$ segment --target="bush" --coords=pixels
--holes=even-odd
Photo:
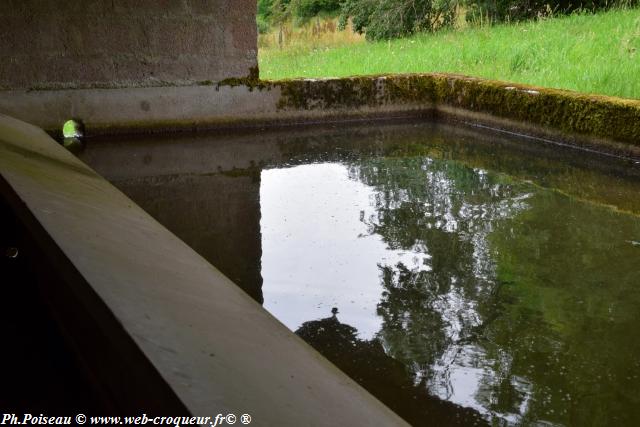
[[[258,16],[263,18],[264,19],[268,18],[271,14],[271,10],[274,2],[273,0],[258,0],[257,5],[257,14]]]
[[[365,35],[368,40],[390,39],[407,36],[419,31],[434,31],[452,25],[455,21],[457,6],[457,0],[343,0],[340,18],[340,28],[344,29],[349,19],[351,19],[354,31]]]
[[[262,15],[257,15],[256,20],[258,33],[260,34],[264,34],[268,33],[270,29],[270,25],[266,18]]]
[[[304,19],[308,19],[323,14],[329,14],[339,12],[341,0],[292,0],[290,7],[292,15]]]
[[[290,13],[289,12],[291,0],[258,0],[257,7],[257,13],[258,19],[262,20],[265,23],[272,23],[270,24],[279,23],[285,21],[289,18]],[[258,23],[258,24],[260,28],[260,23]]]
[[[258,0],[257,7],[257,15],[263,19],[270,22],[280,22],[289,18],[292,16],[303,20],[307,20],[313,17],[324,14],[336,14],[340,9],[341,0]]]

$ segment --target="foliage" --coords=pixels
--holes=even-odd
[[[291,0],[258,0],[257,13],[258,19],[259,21],[268,22],[275,24],[280,24],[290,18],[290,8]]]
[[[315,16],[340,14],[340,29],[344,30],[351,21],[353,30],[359,34],[365,34],[368,40],[384,40],[405,37],[420,32],[431,32],[452,26],[456,22],[461,9],[466,11],[465,21],[478,25],[523,21],[582,11],[594,12],[618,7],[627,8],[640,5],[640,0],[258,0],[258,27],[261,34],[268,31],[267,24],[279,25],[288,20],[304,23]],[[459,4],[463,5],[464,9],[458,8]]]
[[[271,15],[271,11],[274,1],[275,0],[258,0],[257,5],[257,15],[262,17],[267,18]]]
[[[475,27],[390,41],[354,44],[352,39],[340,45],[338,40],[332,40],[331,46],[297,46],[293,49],[262,49],[259,57],[261,77],[268,79],[303,77],[313,78],[396,73],[416,73],[433,72],[456,73],[499,80],[630,98],[640,98],[640,22],[640,8],[585,14],[576,14],[509,25],[497,25],[481,28]],[[344,37],[354,35],[343,32]]]
[[[259,21],[268,22],[275,24],[279,24],[288,19],[292,18],[296,18],[304,21],[316,16],[326,14],[336,14],[340,9],[340,4],[341,0],[258,0],[258,4],[257,13]]]
[[[290,7],[293,16],[304,19],[308,19],[317,16],[321,14],[336,13],[340,10],[340,0],[292,0]]]
[[[452,25],[456,17],[457,5],[457,0],[343,0],[340,19],[341,28],[345,27],[350,18],[355,32],[366,34],[367,39],[372,40],[390,39],[407,36],[422,31],[434,31]]]
[[[257,15],[256,20],[258,32],[260,34],[264,34],[268,33],[270,29],[270,25],[268,21],[264,16],[265,15]]]

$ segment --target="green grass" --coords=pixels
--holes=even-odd
[[[300,77],[337,77],[357,75],[396,73],[447,72],[507,81],[593,93],[640,99],[640,8],[595,14],[580,14],[526,23],[479,28],[469,28],[432,34],[422,34],[406,39],[371,43],[365,42],[335,47],[317,48],[298,46],[287,49],[270,48],[259,50],[260,77],[264,79],[278,79]]]

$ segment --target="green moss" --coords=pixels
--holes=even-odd
[[[281,89],[281,97],[277,105],[278,109],[295,109],[310,110],[344,108],[372,107],[384,105],[384,100],[381,95],[378,79],[371,77],[353,77],[341,79],[313,80],[286,80],[273,82],[273,84]]]
[[[514,121],[517,130],[518,123],[558,131],[566,141],[571,142],[591,137],[624,145],[618,146],[612,143],[602,149],[636,157],[640,150],[640,101],[576,93],[568,91],[542,88],[448,74],[420,74],[365,76],[335,79],[308,79],[269,81],[257,79],[257,68],[250,70],[248,77],[226,79],[216,83],[207,81],[200,84],[232,87],[243,86],[251,91],[279,89],[281,94],[276,106],[279,110],[296,112],[311,111],[323,111],[323,117],[341,118],[346,114],[362,112],[386,112],[404,110],[437,112],[438,107],[452,107]],[[149,132],[182,129],[230,128],[261,123],[266,126],[278,122],[278,118],[261,119],[243,116],[211,118],[203,122],[188,120],[161,120],[155,123],[144,121],[92,127],[90,133],[113,133],[121,130]]]
[[[374,107],[379,106],[410,106],[427,109],[439,105],[450,106],[558,130],[570,134],[579,134],[605,138],[640,146],[640,101],[622,99],[611,97],[580,94],[568,91],[541,88],[446,74],[415,74],[411,75],[387,75],[318,80],[285,80],[271,82],[281,88],[282,96],[277,106],[281,109],[299,109],[306,110]]]
[[[259,66],[257,65],[255,66],[250,68],[248,78],[253,81],[259,81]]]
[[[271,85],[267,82],[259,80],[259,73],[258,66],[250,67],[248,76],[242,77],[233,77],[221,80],[216,85],[217,90],[221,87],[226,86],[230,87],[245,86],[251,91],[255,89],[261,90],[266,89],[270,89]]]

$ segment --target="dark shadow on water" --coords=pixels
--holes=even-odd
[[[340,322],[334,309],[334,315],[323,319],[306,322],[294,332],[308,343],[367,390],[414,426],[472,426],[489,425],[474,409],[464,408],[432,396],[428,393],[424,382],[414,383],[412,375],[407,371],[404,365],[386,354],[382,345],[378,339],[362,340],[357,337],[357,329],[349,325]]]

